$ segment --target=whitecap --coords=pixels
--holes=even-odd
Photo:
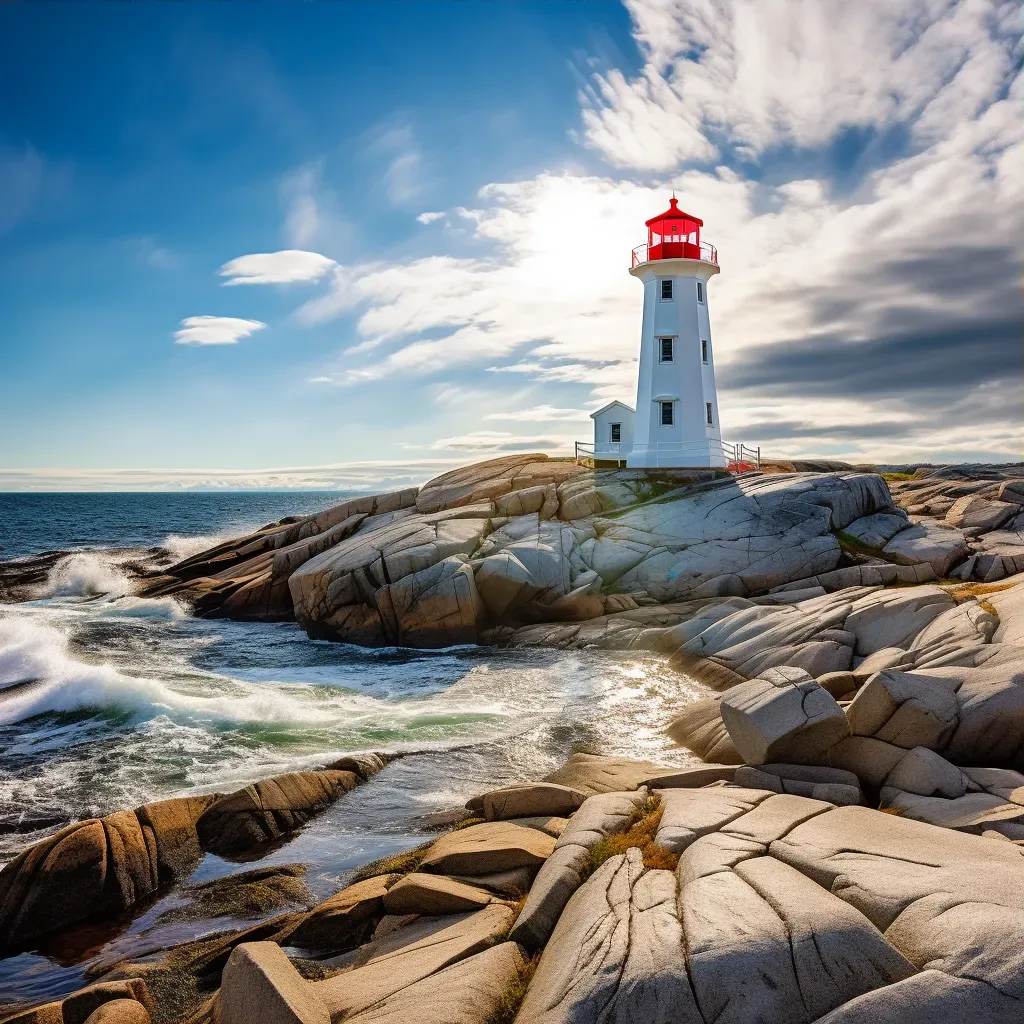
[[[134,585],[118,564],[117,558],[108,553],[87,551],[73,553],[60,559],[49,572],[47,580],[37,596],[41,598],[50,597],[93,597],[102,595],[125,596],[134,593]]]

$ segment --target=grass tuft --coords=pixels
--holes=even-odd
[[[540,953],[526,960],[518,972],[517,976],[504,991],[498,1004],[486,1018],[483,1024],[513,1024],[516,1016],[524,999],[530,982],[535,971]]]
[[[479,824],[484,823],[486,819],[479,817],[467,817],[454,825],[451,831],[458,831]]]
[[[380,875],[394,873],[407,873],[415,871],[433,844],[434,839],[413,849],[367,863],[357,870],[350,884]]]
[[[631,819],[625,831],[608,836],[595,845],[590,852],[589,868],[592,873],[609,858],[623,853],[630,848],[640,848],[646,867],[653,868],[675,869],[679,856],[656,844],[654,840],[664,811],[657,796],[649,796],[642,807]]]
[[[903,472],[884,472],[880,474],[887,482],[899,482],[914,479],[916,474]]]

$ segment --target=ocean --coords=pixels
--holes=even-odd
[[[576,749],[688,763],[686,753],[671,749],[661,729],[673,714],[702,691],[652,656],[622,652],[532,650],[462,647],[443,650],[369,649],[309,639],[294,623],[258,624],[193,618],[174,599],[138,599],[121,564],[159,548],[181,558],[224,538],[289,515],[313,512],[344,499],[338,492],[0,494],[0,559],[19,558],[45,551],[65,551],[32,601],[0,605],[0,863],[71,821],[189,792],[227,791],[272,774],[324,764],[348,751],[381,750],[407,753],[263,860],[308,863],[313,892],[333,893],[359,863],[424,841],[432,813],[459,807],[478,791],[547,774]],[[79,984],[90,958],[62,949],[59,956],[45,950],[0,961],[0,990],[24,999],[48,997]],[[146,933],[146,915],[128,925],[113,947]],[[211,856],[199,871],[204,878],[237,869]]]

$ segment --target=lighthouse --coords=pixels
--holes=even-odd
[[[716,249],[699,238],[703,221],[680,210],[674,196],[667,211],[644,222],[648,230],[647,243],[633,250],[630,274],[643,284],[643,311],[637,392],[632,448],[626,459],[628,467],[725,467],[728,461],[722,446],[710,326],[708,283],[719,271]]]
[[[736,457],[733,446],[723,445],[714,372],[714,357],[710,327],[708,284],[719,271],[717,249],[700,238],[703,221],[681,210],[674,195],[668,210],[646,221],[647,242],[634,249],[629,273],[643,284],[643,309],[635,411],[616,401],[592,414],[595,424],[594,459],[624,461],[629,468],[701,467],[716,468],[729,466]]]

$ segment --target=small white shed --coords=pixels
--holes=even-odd
[[[591,414],[594,424],[594,458],[625,459],[631,451],[633,443],[634,423],[635,413],[634,409],[616,400]]]

